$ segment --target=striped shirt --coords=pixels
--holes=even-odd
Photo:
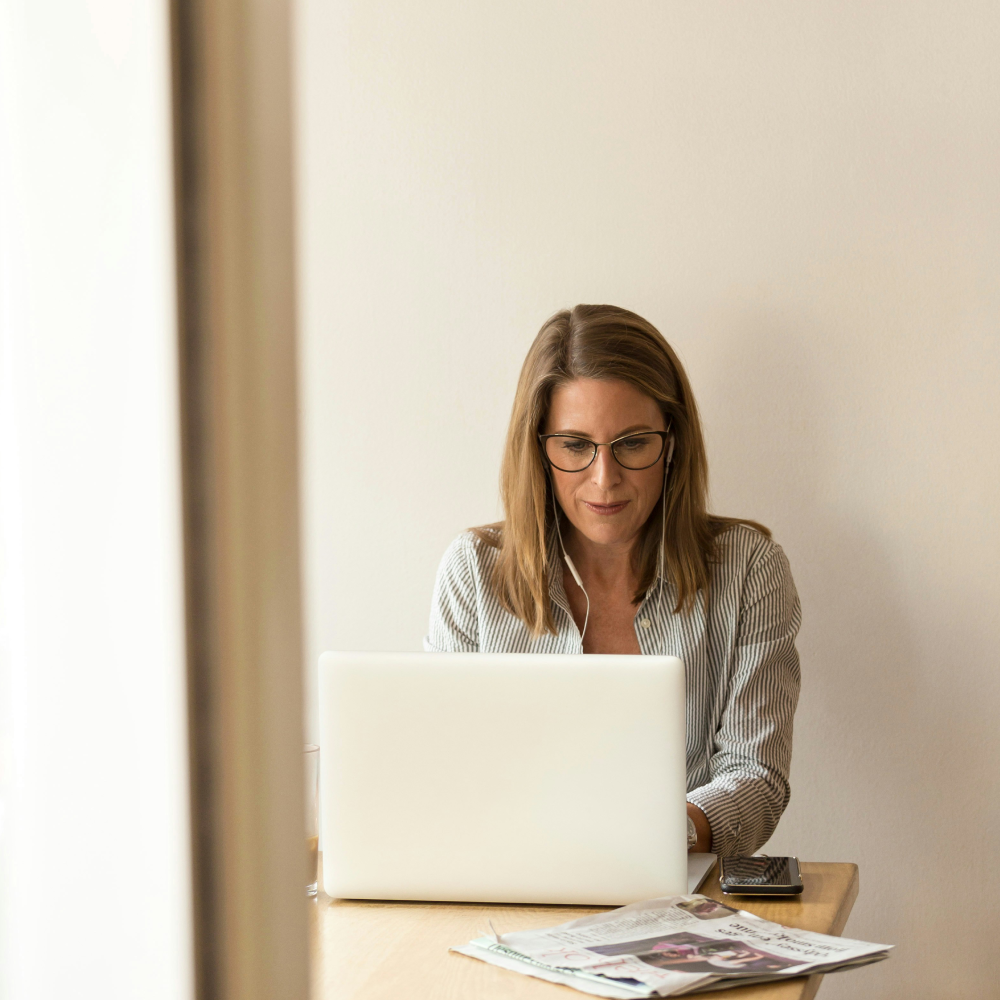
[[[677,595],[670,581],[655,583],[636,611],[636,633],[642,655],[670,654],[684,660],[686,675],[686,753],[688,800],[702,809],[712,829],[712,850],[720,855],[753,854],[769,839],[788,801],[793,717],[799,694],[799,662],[794,642],[800,623],[800,606],[786,557],[778,544],[747,525],[734,525],[718,536],[716,559],[711,563],[709,600],[701,591],[691,612],[673,613]],[[428,635],[423,642],[426,651],[459,652],[582,653],[582,639],[567,602],[561,573],[551,574],[550,596],[557,635],[532,636],[526,625],[501,607],[488,582],[499,551],[469,532],[460,536],[448,547],[437,573]],[[665,587],[662,603],[658,599],[660,585]]]

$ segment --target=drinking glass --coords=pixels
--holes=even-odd
[[[306,894],[311,897],[317,896],[318,890],[318,835],[319,831],[318,802],[319,745],[308,744],[304,746],[305,798],[306,811],[305,820],[306,846],[308,860]]]

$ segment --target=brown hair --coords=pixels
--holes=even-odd
[[[639,587],[633,599],[637,604],[656,580],[662,511],[666,503],[665,544],[665,574],[677,592],[675,612],[691,609],[699,590],[709,591],[709,566],[718,534],[734,523],[744,523],[768,535],[768,530],[755,522],[707,514],[707,458],[698,413],[688,380],[677,356],[651,323],[629,311],[609,305],[579,305],[559,312],[544,323],[526,357],[516,391],[501,469],[501,495],[506,517],[503,523],[472,529],[481,540],[500,549],[491,585],[503,607],[527,624],[533,634],[556,633],[549,598],[549,574],[560,569],[559,553],[552,544],[553,510],[550,485],[537,437],[543,429],[553,388],[580,378],[624,380],[658,402],[676,444],[667,488],[642,529],[632,555]]]

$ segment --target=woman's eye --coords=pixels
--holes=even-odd
[[[647,447],[650,443],[650,438],[647,436],[638,436],[624,439],[620,442],[618,446],[627,450],[637,451]]]
[[[564,439],[562,442],[562,448],[566,451],[575,454],[579,454],[584,452],[590,447],[589,442],[577,439]]]

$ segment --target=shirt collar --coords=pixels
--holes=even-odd
[[[547,541],[547,553],[550,557],[548,570],[549,584],[549,596],[552,604],[564,610],[572,620],[572,615],[564,585],[564,575],[563,571],[564,563],[562,550],[556,530],[553,526],[549,531]]]

